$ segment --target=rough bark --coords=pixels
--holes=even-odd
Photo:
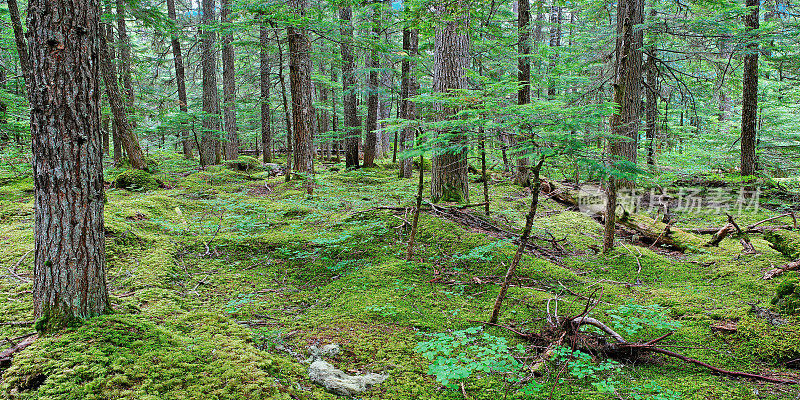
[[[530,19],[530,9],[529,0],[518,0],[518,16],[517,20],[518,32],[518,60],[517,67],[519,87],[517,95],[517,104],[522,105],[529,104],[531,99],[530,82],[531,71],[530,62],[531,45],[530,44],[530,31],[529,27]],[[516,169],[514,176],[515,183],[520,185],[527,186],[529,181],[529,177],[528,158],[523,154],[518,154]],[[514,139],[518,143],[524,141],[521,139]],[[519,134],[523,134],[524,129],[521,129]]]
[[[469,14],[464,8],[461,0],[451,6],[437,5],[437,13],[441,19],[436,26],[434,49],[434,73],[433,80],[435,92],[446,94],[454,90],[465,89],[467,85],[465,70],[469,63],[469,53],[470,39],[468,31],[469,23]],[[468,147],[466,135],[459,130],[438,131],[438,135],[447,135],[449,144],[447,149],[439,149],[438,154],[434,155],[432,162],[431,197],[435,201],[455,201],[469,203],[467,151]],[[451,118],[458,111],[450,107],[438,106],[438,118],[443,120]]]
[[[327,136],[330,126],[329,127],[330,121],[327,109],[323,107],[316,112],[317,116],[317,131],[321,134],[327,134],[323,141],[321,138],[323,150],[323,159],[330,159],[330,140]],[[328,89],[325,84],[318,84],[318,96],[320,104],[326,105],[328,101]],[[321,76],[325,76],[327,72],[323,63],[320,63],[319,70]]]
[[[263,161],[266,163],[272,163],[272,148],[273,144],[272,131],[272,120],[270,99],[271,79],[270,63],[268,50],[269,38],[269,32],[266,23],[262,22],[260,29],[260,82],[261,104],[261,137],[263,153]]]
[[[758,47],[757,38],[753,37],[747,45],[747,52],[744,59],[743,80],[741,143],[741,176],[754,175],[756,167],[756,132],[758,99]],[[759,29],[759,0],[747,0],[746,4],[751,12],[745,17],[745,24],[749,32]]]
[[[367,67],[369,71],[368,78],[368,95],[367,104],[366,129],[366,135],[363,152],[364,154],[363,167],[374,167],[377,148],[377,139],[378,99],[378,70],[380,67],[380,59],[378,54],[377,43],[374,43],[367,61]],[[374,9],[373,22],[373,39],[377,42],[380,38],[380,12]]]
[[[637,160],[638,135],[640,122],[642,69],[642,61],[643,31],[635,27],[643,23],[643,0],[622,0],[618,3],[617,18],[617,41],[615,54],[616,58],[615,62],[616,70],[614,89],[619,100],[614,99],[620,109],[612,118],[612,133],[625,140],[612,140],[611,146],[613,154],[635,164]]]
[[[292,120],[287,98],[287,93],[284,74],[284,68],[283,49],[276,29],[275,36],[275,40],[278,45],[279,67],[278,76],[281,89],[282,100],[286,127],[287,137],[286,151],[287,155],[286,168],[286,173],[285,177],[286,181],[291,180],[292,162],[292,136],[293,138]]]
[[[132,167],[138,169],[145,169],[145,164],[141,148],[130,123],[127,116],[126,109],[122,95],[119,90],[116,71],[109,53],[106,35],[99,31],[99,43],[100,65],[105,88],[106,96],[112,111],[116,133],[115,146],[115,159],[117,156],[117,142],[125,151]]]
[[[39,330],[57,329],[77,320],[110,312],[106,285],[104,220],[103,216],[104,196],[100,118],[100,57],[99,0],[30,0],[28,11],[28,31],[31,74],[29,96],[31,112],[32,160],[35,186],[34,263],[34,313]]]
[[[133,109],[135,99],[132,81],[130,41],[127,32],[125,17],[125,4],[124,0],[116,0],[117,18],[117,30],[119,42],[118,46],[119,50],[120,76],[123,82],[125,106],[129,111]],[[135,128],[135,122],[131,121],[131,126]]]
[[[292,100],[294,144],[293,155],[295,171],[308,174],[314,174],[313,154],[314,118],[311,77],[312,66],[311,61],[311,45],[305,28],[294,26],[287,26],[288,45],[290,57],[290,83],[292,95]],[[304,16],[309,5],[309,0],[291,0],[290,5],[296,17]]]
[[[178,92],[179,108],[182,113],[188,113],[188,104],[185,80],[185,70],[180,42],[177,35],[173,34],[171,37],[171,44],[173,55],[177,90]],[[180,136],[184,156],[187,160],[193,158],[193,149],[191,136],[188,128],[183,124],[180,130]],[[175,0],[167,0],[168,17],[175,23],[177,28],[177,18],[175,8]]]
[[[200,162],[203,166],[216,164],[220,162],[218,155],[219,151],[220,111],[217,81],[217,66],[215,54],[216,31],[210,28],[215,22],[215,0],[202,0],[202,23],[203,27],[201,35],[202,90],[202,110],[204,114],[202,124],[202,136],[200,146]]]
[[[353,38],[352,11],[350,6],[339,8],[341,43],[342,68],[343,106],[344,119],[343,124],[346,168],[359,168],[359,152],[361,132],[361,123],[357,113],[356,102],[356,89],[355,58],[353,50]]]
[[[223,112],[224,120],[224,127],[227,138],[224,148],[224,155],[225,159],[230,160],[238,158],[239,146],[238,130],[236,119],[236,93],[235,70],[235,58],[233,42],[233,37],[230,26],[231,22],[230,17],[230,0],[221,0],[221,22],[225,28],[221,37],[222,45],[222,62],[223,94],[224,108]]]
[[[655,62],[655,58],[652,54],[648,56],[645,68],[646,72],[646,128],[647,150],[647,164],[651,166],[655,166],[655,142],[657,135],[658,126],[657,122],[658,118],[658,70]]]
[[[408,99],[416,96],[418,91],[418,87],[416,79],[413,73],[413,67],[415,64],[415,58],[418,54],[418,43],[419,31],[416,29],[405,28],[403,31],[403,47],[405,54],[401,66],[402,79],[401,84],[401,93],[400,114],[401,118],[408,120],[416,119],[416,105]],[[414,127],[407,127],[402,130],[400,137],[400,151],[410,150],[413,146],[414,136]],[[413,162],[410,157],[401,157],[399,162],[400,174],[402,178],[411,178]]]

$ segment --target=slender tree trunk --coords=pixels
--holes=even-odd
[[[224,153],[225,159],[230,160],[238,158],[239,144],[238,131],[236,117],[236,93],[235,70],[235,57],[233,43],[233,36],[231,32],[230,7],[230,0],[221,0],[221,21],[225,28],[221,37],[222,44],[223,92],[224,109],[223,113],[224,117],[224,126],[227,138],[227,142],[224,147],[225,149]]]
[[[657,136],[658,124],[657,126],[658,114],[658,69],[653,55],[649,55],[645,68],[646,72],[646,80],[647,84],[646,91],[646,137],[648,142],[647,153],[647,164],[651,166],[655,166],[655,140]],[[657,51],[654,48],[653,52]]]
[[[458,4],[450,8],[456,11],[448,16],[444,5],[437,5],[437,13],[442,19],[436,26],[434,50],[434,91],[445,94],[455,90],[465,89],[467,85],[465,70],[469,64],[469,53],[470,39],[468,31],[469,23],[469,12],[463,8],[462,0],[458,0]],[[468,148],[467,137],[462,131],[439,131],[438,135],[447,135],[450,149],[446,151],[441,151],[432,158],[431,198],[435,201],[448,201],[469,202],[469,191],[467,175],[467,152]],[[438,106],[440,118],[451,118],[458,110],[448,107]]]
[[[287,98],[287,93],[284,74],[284,63],[282,46],[276,30],[275,37],[276,43],[278,44],[279,66],[279,80],[281,88],[282,99],[286,128],[287,137],[286,152],[287,156],[286,167],[286,173],[285,177],[287,182],[291,180],[292,162],[292,136],[293,138],[292,120]]]
[[[355,58],[353,50],[353,26],[351,21],[352,15],[351,6],[339,8],[341,40],[343,103],[343,111],[344,115],[343,128],[345,136],[344,142],[345,146],[345,156],[346,168],[359,168],[359,153],[361,130],[361,123],[357,113],[356,102],[356,89]]]
[[[327,109],[323,108],[317,110],[318,130],[322,147],[324,150],[322,157],[327,161],[330,157],[330,139],[327,135],[329,131],[329,125],[330,121]],[[320,104],[326,105],[328,101],[328,88],[323,84],[318,85],[319,99]],[[321,76],[325,76],[327,72],[323,63],[320,63],[319,71]],[[323,134],[327,134],[324,139],[320,136]]]
[[[117,16],[117,23],[119,39],[119,51],[120,73],[122,80],[124,91],[124,95],[125,105],[129,112],[133,111],[135,97],[132,83],[131,60],[131,50],[130,41],[127,32],[125,16],[125,4],[124,0],[116,0]],[[135,121],[130,121],[132,129],[136,126]]]
[[[518,0],[518,19],[517,23],[518,29],[518,81],[520,85],[518,92],[518,105],[525,105],[530,103],[531,96],[530,85],[531,68],[530,67],[530,55],[531,51],[530,40],[530,32],[529,25],[530,19],[529,0]],[[528,159],[525,154],[518,154],[517,161],[517,166],[514,178],[515,183],[526,187],[529,183]],[[515,142],[520,143],[526,141],[522,136],[527,136],[528,126],[522,126],[516,139]]]
[[[116,144],[117,140],[127,154],[129,162],[133,168],[140,169],[144,169],[145,165],[141,148],[127,117],[124,101],[118,87],[118,82],[115,69],[112,63],[112,59],[109,54],[106,37],[100,30],[99,39],[100,68],[105,85],[106,94],[112,111],[116,128],[117,138],[115,142],[115,158],[117,154]]]
[[[211,25],[216,25],[215,8],[215,0],[202,0],[202,19],[201,48],[202,76],[202,107],[203,111],[202,134],[200,148],[200,162],[202,166],[212,165],[220,162],[218,155],[219,154],[220,114],[219,96],[217,82],[217,65],[215,53],[216,45],[216,32]]]
[[[747,45],[747,52],[744,59],[743,84],[741,143],[741,176],[754,175],[756,168],[756,148],[758,96],[758,68],[759,48],[756,37],[752,37]],[[750,14],[746,15],[745,24],[749,32],[759,29],[759,0],[747,0],[746,4],[750,9]]]
[[[310,56],[311,50],[311,44],[307,36],[306,29],[294,26],[287,26],[288,45],[290,58],[290,78],[292,98],[294,145],[294,170],[301,173],[314,174],[313,154],[314,118],[311,78],[312,65]],[[309,0],[290,0],[290,5],[296,17],[304,16],[309,5]]]
[[[378,80],[379,56],[375,45],[373,45],[371,52],[367,60],[367,66],[369,70],[367,110],[366,123],[366,139],[364,145],[364,167],[374,167],[377,147],[377,127],[378,107]],[[376,9],[373,16],[373,34],[375,42],[380,40],[380,14]]]
[[[526,216],[526,222],[519,243],[517,250],[505,276],[498,295],[494,304],[492,313],[489,320],[490,323],[496,324],[499,316],[502,303],[506,296],[508,288],[513,277],[520,262],[532,230],[533,222],[537,210],[539,194],[541,186],[541,181],[539,178],[541,169],[545,160],[542,156],[532,170],[533,177],[533,181],[531,193],[531,201],[529,210]]]
[[[30,87],[31,60],[26,45],[25,36],[20,18],[17,0],[8,0],[7,3],[13,31],[14,35],[15,43],[18,53],[21,68],[26,88]]]
[[[338,76],[335,68],[332,65],[331,72],[331,81],[334,85],[331,88],[331,107],[332,111],[331,120],[332,131],[338,133],[338,125],[337,102],[336,84],[338,83]],[[333,151],[335,155],[333,161],[337,163],[340,162],[340,152],[343,146],[342,141],[337,133],[337,137],[331,137]]]
[[[273,144],[272,131],[272,121],[270,97],[271,81],[271,76],[270,63],[268,50],[269,38],[269,32],[266,23],[262,22],[260,28],[260,79],[261,101],[261,133],[263,153],[263,161],[266,163],[272,163],[272,148]]]
[[[111,117],[107,114],[102,114],[101,121],[102,119],[102,131],[103,153],[107,156],[109,153],[110,148],[110,144],[111,122]]]
[[[419,214],[421,209],[424,181],[424,159],[423,155],[420,155],[419,160],[419,175],[416,200],[416,205],[413,216],[412,224],[407,253],[406,261],[411,261],[414,253],[413,251],[417,229],[418,229]]]
[[[8,105],[0,97],[0,124],[7,124],[8,120],[7,115]],[[0,88],[5,88],[7,83],[7,71],[4,67],[0,69]],[[7,133],[4,129],[0,134],[0,141],[6,142],[9,138]],[[0,33],[2,33],[2,29],[0,29]]]
[[[179,39],[177,35],[171,34],[171,45],[173,54],[176,82],[178,94],[179,108],[183,114],[188,113],[188,102],[185,81],[185,70],[182,52]],[[181,124],[180,136],[185,159],[193,159],[193,150],[192,141],[189,130],[184,122]],[[175,0],[167,0],[168,16],[177,26],[177,19],[175,7]]]
[[[31,107],[32,159],[35,187],[34,282],[33,286],[34,314],[39,330],[56,330],[77,320],[95,316],[111,311],[106,288],[102,142],[100,129],[99,40],[99,4],[97,0],[66,1],[62,0],[30,0],[28,12],[28,25],[30,73],[29,99]]]
[[[416,119],[416,105],[409,99],[416,96],[418,91],[418,85],[413,73],[413,67],[416,63],[415,58],[418,54],[418,43],[419,31],[416,29],[404,28],[403,33],[403,49],[406,54],[402,61],[401,68],[402,75],[401,90],[401,104],[400,106],[401,118],[408,120]],[[400,150],[405,151],[410,150],[413,146],[415,128],[411,127],[407,127],[402,130],[400,138]],[[409,157],[405,156],[400,158],[399,168],[401,177],[406,178],[411,178],[412,174],[413,160]]]
[[[554,3],[550,9],[550,39],[549,46],[554,49],[561,46],[562,26],[562,8]],[[556,85],[554,81],[555,75],[554,71],[556,66],[558,55],[557,51],[553,50],[550,60],[551,80],[548,89],[548,98],[553,98],[556,94]]]

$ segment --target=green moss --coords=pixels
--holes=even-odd
[[[791,260],[795,260],[800,259],[800,234],[791,231],[780,229],[782,230],[768,230],[764,232],[764,238],[771,243],[774,248]]]
[[[777,364],[784,361],[800,358],[800,325],[795,322],[785,325],[776,326],[770,325],[767,321],[749,316],[745,316],[738,322],[735,345],[738,352],[743,355],[753,355],[762,360]]]
[[[249,156],[240,155],[236,160],[228,160],[223,163],[229,168],[237,171],[248,172],[253,172],[261,169],[262,165],[260,161],[256,158]]]
[[[146,191],[158,188],[158,184],[155,178],[150,173],[140,170],[130,169],[122,172],[116,177],[114,182],[116,187],[119,188],[135,191]]]

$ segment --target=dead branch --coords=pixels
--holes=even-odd
[[[768,280],[780,275],[788,271],[795,271],[800,270],[800,260],[788,263],[780,267],[769,270],[762,276],[762,280]]]
[[[10,364],[14,354],[25,349],[27,347],[34,343],[38,336],[34,334],[23,339],[23,340],[9,348],[0,352],[0,367],[6,367]]]

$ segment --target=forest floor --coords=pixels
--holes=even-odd
[[[114,313],[39,339],[16,355],[0,381],[2,397],[18,399],[337,399],[307,378],[308,346],[338,343],[344,351],[328,361],[348,373],[376,372],[389,374],[388,379],[358,397],[364,399],[498,399],[502,398],[605,399],[798,399],[800,387],[727,378],[672,358],[652,355],[619,364],[577,357],[566,366],[562,349],[531,379],[530,369],[544,349],[503,328],[483,325],[488,316],[516,247],[511,241],[430,212],[421,212],[414,261],[405,262],[410,219],[418,179],[398,179],[393,166],[344,172],[339,165],[319,165],[312,196],[299,183],[263,172],[245,174],[221,166],[202,171],[192,162],[160,155],[157,177],[165,187],[143,192],[109,188],[106,207],[108,279]],[[768,308],[779,283],[797,275],[761,280],[764,271],[791,261],[757,233],[749,236],[758,253],[745,255],[738,240],[727,238],[718,246],[678,252],[642,243],[636,235],[622,232],[617,250],[606,256],[595,251],[602,245],[602,226],[589,216],[544,198],[534,223],[535,245],[548,250],[548,258],[524,254],[498,323],[521,332],[541,332],[550,313],[578,315],[592,293],[603,295],[591,314],[632,340],[649,340],[675,330],[661,345],[722,368],[798,380],[800,371],[791,368],[800,356],[800,322],[784,315],[789,324],[774,326],[749,312],[753,303]],[[0,323],[31,320],[33,224],[33,185],[31,176],[10,171],[0,189]],[[497,170],[490,183],[492,223],[514,233],[522,229],[530,194]],[[735,216],[741,227],[778,214],[784,201],[765,192],[761,199],[765,206]],[[722,227],[727,219],[723,213],[685,213],[675,225],[684,228]],[[31,326],[0,325],[0,338],[15,339],[34,330]],[[482,185],[471,175],[471,200],[481,199]],[[655,183],[677,188],[674,174]],[[713,330],[717,325],[736,327],[732,334]],[[430,362],[438,350],[450,363]],[[120,171],[109,167],[105,177],[110,183]],[[544,171],[550,179],[562,178],[556,169]],[[723,185],[742,186],[734,180],[722,177]],[[800,182],[785,179],[783,185],[797,187]],[[476,369],[476,365],[489,365],[490,373]],[[481,215],[480,206],[463,212]],[[401,212],[375,207],[401,207]]]

